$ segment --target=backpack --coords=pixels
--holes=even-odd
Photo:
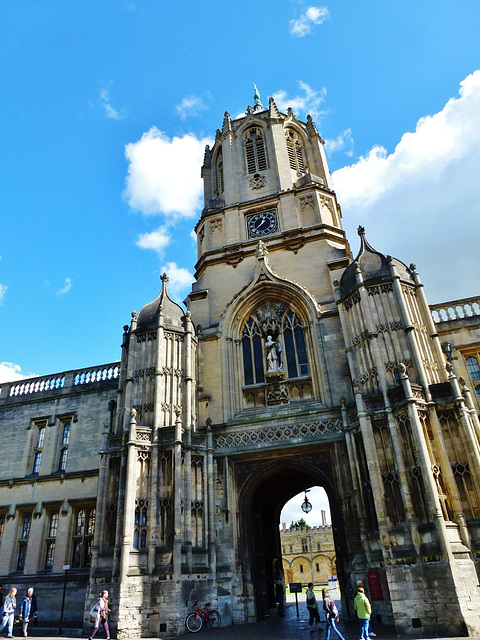
[[[97,601],[92,608],[90,612],[90,621],[95,623],[97,619],[98,607],[98,601]]]
[[[306,601],[307,607],[310,606],[314,606],[316,601],[315,596],[313,595],[308,597],[307,597]]]

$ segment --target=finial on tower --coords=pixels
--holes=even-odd
[[[365,227],[359,225],[357,229],[357,232],[359,236],[365,236]]]
[[[253,112],[256,112],[263,111],[263,106],[260,99],[260,94],[257,87],[256,87],[255,83],[252,82],[254,89],[254,101]]]

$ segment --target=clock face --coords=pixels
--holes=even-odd
[[[265,236],[278,231],[278,220],[276,210],[271,210],[269,211],[252,214],[246,217],[246,221],[248,237],[253,238]]]

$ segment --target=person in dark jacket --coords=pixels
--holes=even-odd
[[[23,636],[27,638],[28,632],[27,634],[29,622],[33,619],[34,615],[33,606],[33,594],[34,590],[31,586],[27,591],[27,593],[21,604],[20,611],[20,617],[22,621],[23,632]]]

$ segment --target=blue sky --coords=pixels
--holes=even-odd
[[[339,1],[317,4],[291,0],[193,3],[184,1],[86,0],[4,0],[0,4],[0,182],[0,325],[0,380],[86,367],[119,359],[122,327],[131,314],[158,295],[160,271],[168,267],[171,292],[181,301],[188,292],[197,255],[191,233],[201,210],[200,166],[204,145],[221,125],[225,109],[236,117],[253,101],[252,80],[257,84],[265,105],[272,94],[281,110],[291,106],[300,119],[311,112],[323,137],[353,252],[358,250],[357,226],[362,223],[373,246],[408,263],[415,261],[432,303],[479,294],[477,249],[480,226],[480,71],[480,4],[476,1]]]

